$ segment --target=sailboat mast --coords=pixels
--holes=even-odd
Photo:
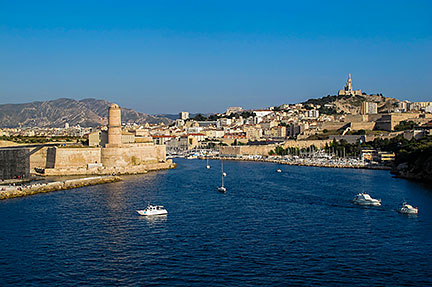
[[[222,187],[224,187],[224,177],[223,166],[223,162],[221,159],[221,168],[222,182]]]

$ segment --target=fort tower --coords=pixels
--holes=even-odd
[[[112,147],[121,146],[122,142],[121,121],[121,111],[120,107],[116,104],[112,104],[109,109],[108,114],[109,112],[108,119],[108,144]]]

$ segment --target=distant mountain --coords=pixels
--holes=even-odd
[[[55,100],[40,102],[36,102],[20,104],[6,104],[0,105],[0,127],[63,127],[67,122],[71,127],[78,124],[83,127],[93,127],[101,125],[103,117],[106,125],[108,116],[108,108],[112,103],[104,100],[90,99],[77,100],[65,98]],[[122,107],[122,122],[125,123],[149,124],[160,123],[168,124],[172,121],[167,118],[140,113],[133,110]]]
[[[159,114],[156,116],[164,117],[170,119],[174,121],[177,119],[179,119],[179,114]]]

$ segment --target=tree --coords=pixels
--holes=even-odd
[[[193,119],[196,121],[205,121],[208,119],[200,113],[196,115]]]
[[[411,130],[418,126],[418,124],[413,121],[402,121],[397,125],[395,126],[394,130],[396,131]]]

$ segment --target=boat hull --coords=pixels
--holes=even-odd
[[[165,210],[150,211],[142,210],[137,210],[137,213],[143,216],[147,216],[160,215],[166,215],[168,212]]]
[[[404,214],[418,214],[418,209],[408,209],[402,208],[398,210],[399,213]]]
[[[219,187],[218,190],[219,192],[224,193],[227,191],[225,187]]]
[[[368,201],[354,200],[353,203],[356,204],[364,206],[381,206],[381,202],[377,200]]]

